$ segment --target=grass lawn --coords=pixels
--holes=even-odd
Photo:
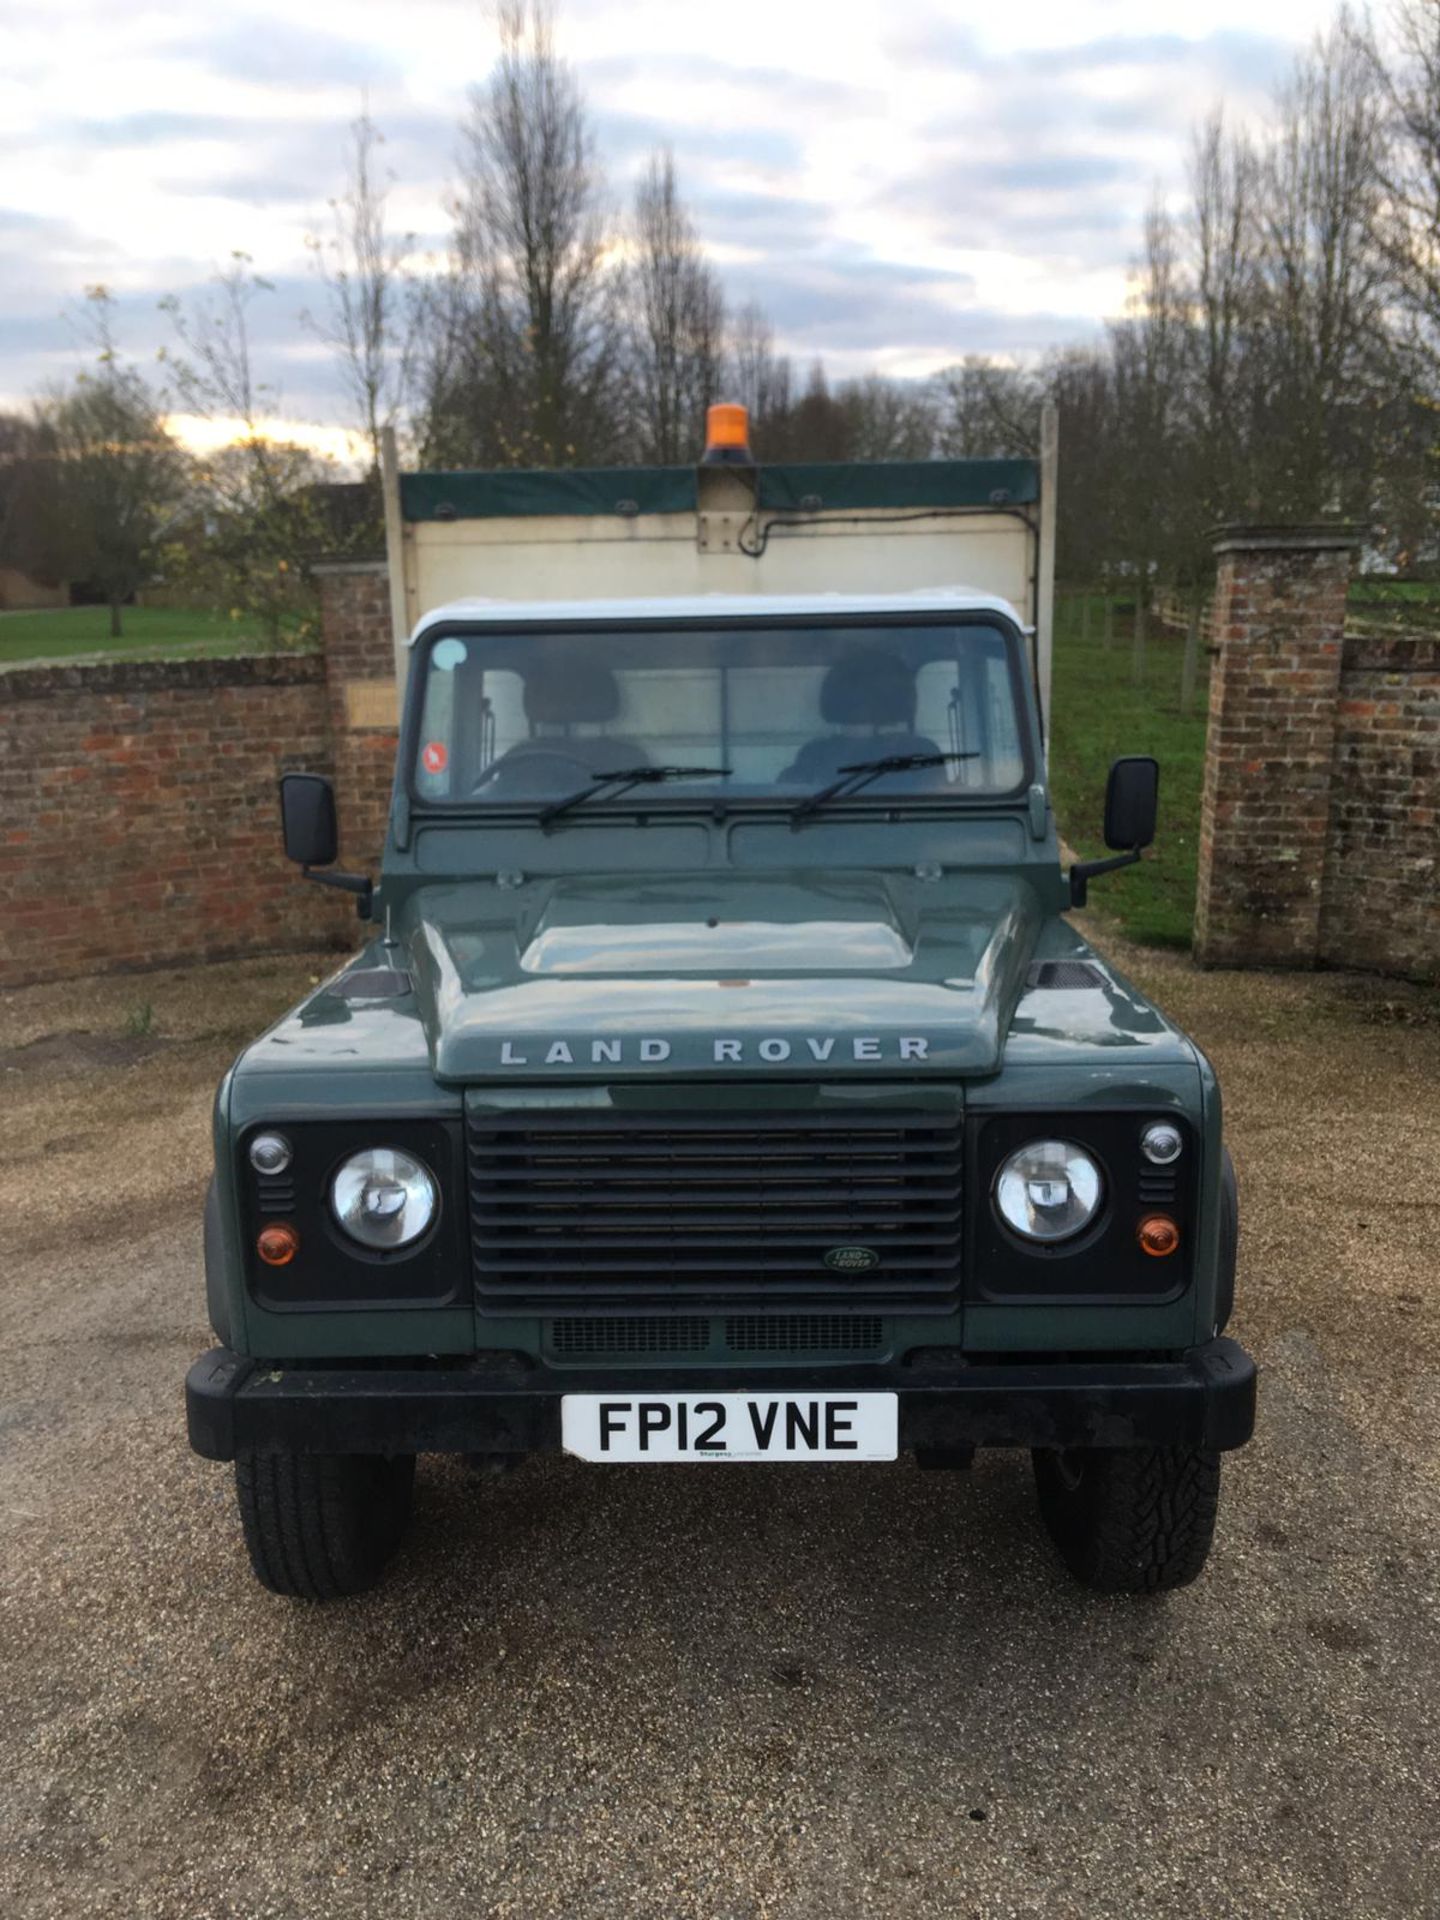
[[[1185,715],[1179,710],[1183,636],[1151,625],[1143,688],[1132,685],[1130,614],[1117,614],[1114,643],[1108,650],[1101,641],[1101,597],[1091,598],[1090,638],[1081,639],[1081,595],[1057,596],[1055,634],[1050,765],[1054,803],[1062,836],[1083,857],[1103,856],[1102,822],[1106,776],[1112,760],[1127,753],[1153,753],[1161,765],[1159,829],[1156,844],[1138,867],[1092,882],[1091,900],[1119,922],[1129,937],[1150,945],[1187,948],[1191,941],[1198,853],[1198,837],[1206,726],[1208,660],[1203,653],[1193,710]]]
[[[1381,575],[1354,578],[1349,589],[1348,598],[1350,606],[1397,606],[1431,611],[1440,600],[1440,583],[1429,581],[1410,581],[1390,579]]]
[[[1152,752],[1161,764],[1160,821],[1156,844],[1137,868],[1103,878],[1094,885],[1090,898],[1134,939],[1149,945],[1189,948],[1192,935],[1208,694],[1208,660],[1202,651],[1195,701],[1189,714],[1179,711],[1183,634],[1153,627],[1148,638],[1145,685],[1133,686],[1131,663],[1132,617],[1128,609],[1117,611],[1114,644],[1107,651],[1101,639],[1103,601],[1090,595],[1090,638],[1081,639],[1083,595],[1057,596],[1053,693],[1052,790],[1061,832],[1082,857],[1105,855],[1101,832],[1105,780],[1111,760],[1125,753]],[[1440,582],[1368,578],[1355,579],[1348,594],[1357,630],[1384,630],[1391,625],[1432,628],[1440,611]]]
[[[1347,630],[1358,635],[1406,634],[1420,631],[1433,632],[1440,618],[1440,583],[1429,581],[1407,581],[1368,577],[1352,581],[1348,597]]]
[[[0,612],[0,664],[90,656],[167,657],[265,651],[270,647],[258,622],[208,610],[136,607],[123,609],[121,638],[110,638],[108,608],[78,607],[46,611]]]

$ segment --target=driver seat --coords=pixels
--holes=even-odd
[[[501,763],[506,787],[520,792],[528,788],[547,794],[557,789],[554,755],[559,754],[598,774],[651,763],[649,755],[633,740],[589,731],[613,720],[620,710],[621,694],[615,674],[605,663],[578,654],[538,664],[524,673],[523,706],[531,737],[508,750]],[[533,759],[536,764],[528,777],[523,763]]]
[[[809,740],[779,777],[782,782],[805,783],[817,787],[834,781],[845,764],[892,755],[939,753],[935,741],[914,731],[916,693],[914,669],[897,655],[881,648],[867,648],[843,657],[832,665],[822,681],[819,704],[821,719],[836,730]]]

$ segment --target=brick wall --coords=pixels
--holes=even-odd
[[[323,655],[17,667],[0,673],[0,985],[266,951],[353,944],[361,931],[351,897],[304,884],[282,853],[276,785],[280,773],[303,767],[335,778],[345,865],[378,870],[393,770],[396,700],[387,583],[384,566],[350,565],[321,569]]]
[[[300,883],[281,853],[276,783],[280,771],[304,766],[328,772],[333,763],[323,664],[317,657],[278,657],[12,668],[0,677],[0,981],[7,984],[257,951],[354,942],[354,904]]]
[[[1426,638],[1345,639],[1344,621],[1354,541],[1344,528],[1226,529],[1217,541],[1218,566],[1195,933],[1197,957],[1206,964],[1304,967],[1324,963],[1374,968],[1423,978],[1440,974],[1440,914],[1436,861],[1440,693],[1437,641]]]
[[[1347,638],[1343,652],[1336,719],[1318,957],[1333,964],[1375,969],[1418,978],[1440,975],[1440,638],[1433,636]]]

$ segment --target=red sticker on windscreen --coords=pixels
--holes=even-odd
[[[448,753],[443,741],[430,741],[424,747],[422,753],[422,763],[427,773],[438,774],[444,772],[448,764]]]

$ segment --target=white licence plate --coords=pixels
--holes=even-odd
[[[562,1396],[562,1440],[565,1450],[591,1462],[649,1462],[728,1461],[733,1462],[894,1460],[897,1456],[897,1396],[890,1391],[841,1394],[781,1394],[736,1392],[636,1395],[569,1394]]]

